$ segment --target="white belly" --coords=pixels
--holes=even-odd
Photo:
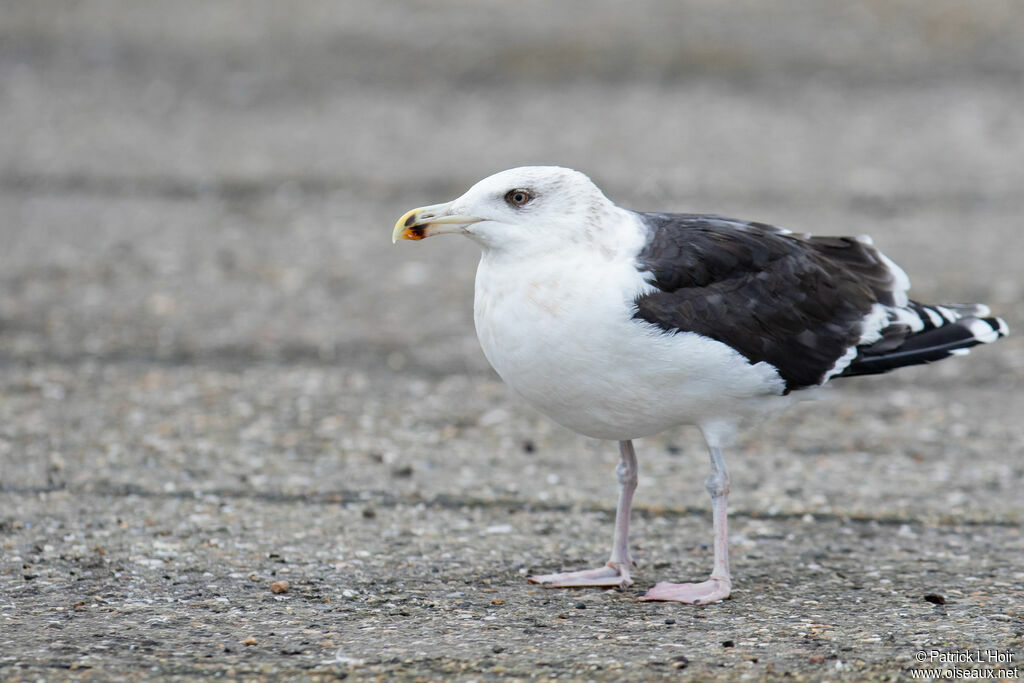
[[[701,425],[720,420],[733,421],[751,400],[781,394],[783,382],[773,368],[763,363],[752,365],[726,345],[693,333],[668,334],[647,323],[632,319],[634,296],[648,287],[630,261],[610,261],[595,270],[593,260],[576,263],[555,257],[510,265],[485,256],[478,267],[475,296],[475,324],[484,353],[498,374],[536,409],[563,425],[589,437],[623,440],[654,434],[681,423]]]

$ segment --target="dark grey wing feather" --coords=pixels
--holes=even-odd
[[[656,290],[637,297],[635,317],[670,331],[691,331],[727,344],[753,363],[764,361],[775,367],[786,383],[787,391],[820,384],[863,335],[863,324],[876,302],[891,306],[901,294],[898,279],[878,252],[867,242],[849,237],[812,237],[794,234],[771,226],[706,215],[645,213],[639,215],[648,228],[648,243],[638,256],[638,267]],[[904,325],[894,325],[889,336],[903,334],[911,330]]]

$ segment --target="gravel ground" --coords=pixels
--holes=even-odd
[[[658,579],[698,579],[711,566],[705,456],[698,434],[683,429],[638,442],[641,472],[635,521],[636,585],[628,591],[547,590],[526,584],[525,574],[594,565],[608,553],[615,499],[615,445],[578,437],[538,416],[505,389],[477,349],[471,315],[475,247],[455,238],[391,246],[392,221],[410,207],[450,199],[485,174],[523,163],[556,163],[584,169],[620,204],[639,209],[719,212],[822,234],[868,234],[909,272],[923,301],[985,300],[1016,329],[1024,328],[1024,164],[1024,11],[1015,2],[930,0],[822,4],[654,0],[540,3],[217,2],[0,1],[0,422],[0,679],[15,680],[435,678],[608,679],[902,679],[923,668],[1024,673],[1024,337],[1018,334],[957,361],[842,384],[744,436],[730,454],[734,596],[703,608],[633,600]],[[942,663],[940,655],[981,651],[984,662]]]

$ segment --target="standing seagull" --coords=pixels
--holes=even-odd
[[[812,237],[763,224],[707,215],[633,212],[615,205],[582,173],[559,167],[521,167],[487,177],[452,202],[409,210],[396,224],[392,239],[417,240],[443,233],[463,233],[483,247],[475,284],[474,321],[483,352],[502,379],[539,411],[579,434],[620,442],[619,494],[611,559],[598,569],[534,576],[529,580],[551,587],[630,586],[633,561],[628,548],[629,511],[637,481],[637,461],[631,441],[681,424],[698,426],[710,451],[711,473],[706,484],[713,506],[714,564],[709,580],[699,583],[658,583],[640,599],[705,604],[729,597],[731,581],[728,560],[727,507],[729,480],[721,449],[732,442],[740,425],[783,408],[798,390],[821,385],[835,377],[875,374],[967,353],[970,346],[995,341],[1009,330],[982,305],[925,306],[907,299],[909,281],[903,270],[873,247],[869,237]]]

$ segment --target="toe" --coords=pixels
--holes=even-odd
[[[730,584],[715,578],[701,583],[676,584],[665,582],[658,583],[638,599],[644,601],[671,601],[689,604],[706,604],[728,598],[730,593]]]
[[[614,567],[605,566],[597,569],[544,575],[535,575],[528,577],[529,582],[540,584],[549,588],[590,587],[616,587],[625,588],[632,584],[628,571],[624,571]]]

